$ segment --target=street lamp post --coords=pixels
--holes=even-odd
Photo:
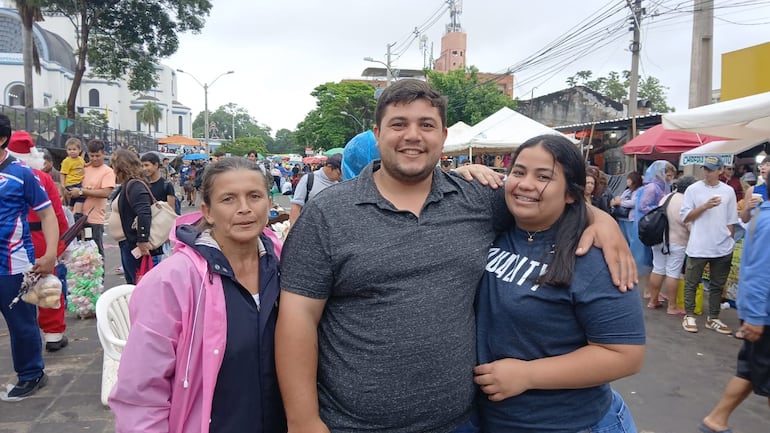
[[[221,77],[225,75],[233,74],[235,72],[233,70],[222,73],[212,80],[210,84],[208,83],[202,83],[192,74],[181,69],[176,69],[177,72],[183,73],[188,75],[194,79],[204,90],[204,133],[205,141],[204,145],[206,154],[210,153],[209,152],[209,127],[208,104],[208,89]]]
[[[397,44],[393,43],[394,44],[386,44],[387,49],[386,54],[386,62],[382,62],[371,57],[364,57],[363,60],[365,61],[379,63],[385,66],[386,70],[386,87],[390,85],[394,75],[392,71],[391,64],[391,48]]]
[[[345,111],[340,111],[340,114],[348,117],[353,119],[361,128],[361,132],[367,131],[366,130],[366,128],[362,121],[361,122],[358,118],[351,114]]]

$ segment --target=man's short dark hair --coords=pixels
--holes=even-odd
[[[341,169],[342,158],[342,154],[334,154],[328,158],[325,164],[326,165],[331,167],[334,169]]]
[[[0,138],[6,138],[6,141],[1,148],[5,148],[12,134],[12,129],[11,125],[10,120],[6,115],[0,113]]]
[[[420,99],[425,99],[434,107],[438,109],[442,124],[442,128],[446,126],[447,118],[447,98],[439,93],[430,86],[427,82],[414,79],[404,79],[397,81],[385,89],[378,99],[375,112],[376,125],[380,127],[386,108],[391,105],[402,104],[408,104]]]
[[[212,155],[215,157],[220,158],[225,156],[225,153],[221,151],[217,151]]]
[[[91,139],[87,144],[87,149],[89,153],[94,153],[98,152],[106,150],[105,149],[105,145],[103,141],[98,139]]]
[[[160,159],[156,153],[152,152],[148,152],[143,155],[142,155],[140,159],[142,163],[146,161],[151,163],[155,165],[160,165]]]

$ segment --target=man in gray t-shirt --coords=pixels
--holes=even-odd
[[[311,200],[319,193],[326,188],[339,182],[342,178],[341,166],[342,154],[336,154],[329,157],[323,167],[312,172],[313,182],[311,188],[308,188],[308,181],[310,174],[304,175],[299,181],[296,186],[291,200],[290,217],[290,226],[293,227],[307,201]]]
[[[501,194],[476,183],[468,183],[437,168],[446,135],[446,99],[420,80],[401,80],[386,89],[377,101],[375,134],[382,160],[370,164],[358,178],[327,188],[305,207],[302,215],[288,237],[282,253],[282,290],[276,336],[276,365],[290,431],[313,432],[442,433],[476,431],[471,421],[474,393],[472,370],[475,364],[474,296],[496,228],[512,221]],[[608,215],[595,230],[609,251],[608,264],[622,261],[625,266],[633,262],[618,227]]]

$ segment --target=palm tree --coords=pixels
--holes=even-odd
[[[147,124],[149,133],[152,137],[152,130],[153,126],[157,124],[160,119],[162,115],[161,109],[153,102],[148,102],[138,111],[137,115],[141,123]]]
[[[34,118],[33,112],[34,106],[33,77],[32,73],[34,68],[37,73],[41,74],[41,67],[37,51],[34,44],[33,33],[33,26],[34,22],[44,21],[41,10],[41,0],[15,0],[22,25],[23,58],[24,80],[25,129],[31,132],[34,128],[33,122]]]

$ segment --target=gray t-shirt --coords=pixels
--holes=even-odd
[[[323,190],[339,182],[330,180],[324,173],[323,169],[314,171],[314,181],[309,196],[307,193],[308,174],[301,177],[296,186],[291,202],[293,204],[297,204],[301,206],[305,206],[305,198],[308,197],[308,201],[310,201]]]
[[[509,226],[512,218],[505,207],[502,190],[498,191],[434,170],[432,189],[418,219],[412,212],[399,211],[378,192],[371,173],[379,168],[379,161],[374,161],[356,178],[326,189],[307,205],[285,243],[282,258],[282,288],[290,292],[327,301],[319,326],[318,390],[321,417],[333,432],[449,432],[470,417],[475,390],[472,369],[476,363],[475,328],[473,303],[477,285],[483,273],[489,248],[495,237],[493,222]]]

